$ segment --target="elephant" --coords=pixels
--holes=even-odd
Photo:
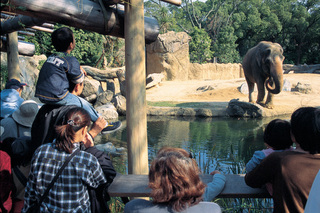
[[[252,94],[254,90],[254,84],[257,83],[258,94],[256,103],[257,103],[264,107],[271,109],[273,108],[273,98],[274,94],[278,94],[282,91],[283,85],[283,62],[285,57],[283,55],[283,49],[280,44],[266,41],[262,41],[257,45],[249,50],[246,54],[243,59],[242,65],[244,72],[245,78],[248,85],[249,95],[249,102],[253,102]],[[268,91],[267,100],[265,101],[265,87]]]

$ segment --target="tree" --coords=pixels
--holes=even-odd
[[[175,31],[176,27],[176,21],[172,12],[172,11],[169,10],[168,4],[160,1],[160,0],[157,1],[151,0],[144,2],[145,14],[145,16],[150,16],[156,18],[160,26],[160,33],[165,33],[169,31]]]
[[[193,63],[199,63],[201,64],[206,62],[207,60],[212,58],[213,53],[210,49],[211,44],[211,40],[209,36],[205,30],[203,29],[199,29],[195,27],[193,32],[189,35],[193,38],[192,39],[189,44],[190,60]]]
[[[239,53],[237,50],[237,45],[235,42],[237,38],[234,34],[234,29],[230,26],[226,26],[221,29],[217,39],[215,43],[213,43],[212,48],[215,52],[214,56],[218,58],[218,62],[221,63],[232,63],[236,62],[240,63],[241,62]]]
[[[311,1],[298,1],[292,5],[291,12],[292,10],[292,16],[291,21],[287,23],[286,28],[287,29],[286,33],[288,33],[285,45],[286,45],[287,49],[287,57],[296,64],[307,63],[320,63],[319,58],[319,37],[320,7],[319,9],[320,3],[317,1],[309,0]]]

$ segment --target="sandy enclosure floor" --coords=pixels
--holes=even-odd
[[[208,104],[213,106],[211,107],[227,107],[229,101],[233,99],[238,99],[241,101],[248,101],[248,95],[240,93],[238,88],[246,81],[243,77],[239,79],[225,80],[188,81],[163,81],[159,86],[148,89],[146,93],[147,101],[163,101],[186,102],[205,102],[207,106]],[[275,95],[274,100],[275,109],[268,111],[272,114],[290,114],[296,109],[302,106],[313,106],[320,107],[320,74],[285,74],[283,79],[287,79],[291,84],[291,88],[294,88],[299,81],[302,84],[310,84],[312,88],[311,92],[307,94],[292,91],[290,92],[283,91],[279,94]],[[209,85],[213,89],[205,91],[196,89]],[[257,92],[255,92],[253,97],[257,97]]]

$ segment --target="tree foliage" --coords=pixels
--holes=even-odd
[[[199,63],[203,63],[206,62],[207,59],[211,59],[213,54],[213,53],[210,49],[211,40],[209,36],[206,31],[202,29],[198,29],[196,26],[194,30],[190,35],[192,36],[192,39],[189,44],[190,58],[191,61]]]
[[[120,57],[120,50],[124,45],[123,39],[117,38],[112,39],[112,36],[105,36],[97,33],[71,27],[69,27],[73,32],[75,37],[76,45],[75,49],[70,54],[76,57],[81,65],[87,65],[100,68],[104,66],[101,59],[107,59],[107,65],[111,67],[116,66],[123,66],[124,62],[124,57]],[[44,54],[48,57],[50,55],[55,52],[55,50],[51,43],[51,34],[39,31],[37,31],[34,37],[28,37],[25,41],[31,42],[35,44],[36,51],[36,55]],[[57,29],[65,25],[56,24],[54,29]]]
[[[280,43],[284,49],[285,63],[300,64],[320,64],[320,0],[209,0],[205,1],[182,0],[182,5],[179,7],[165,3],[159,0],[147,0],[144,6],[145,16],[153,17],[157,19],[160,26],[160,33],[165,33],[169,31],[184,32],[191,36],[190,47],[190,62],[205,63],[211,61],[215,57],[219,63],[241,63],[243,57],[249,49],[264,40]],[[87,31],[72,28],[75,34],[77,44],[75,50],[71,53],[83,64],[101,67],[106,66],[122,66],[124,63],[124,44],[123,39],[115,38],[101,35]],[[50,33],[37,32],[35,37],[28,40],[36,44],[36,53],[50,55],[54,50],[51,44]],[[62,25],[56,25],[57,28]],[[102,59],[106,60],[104,64]]]
[[[209,53],[207,59],[203,61],[203,43],[207,43],[209,35],[211,41],[210,50],[220,63],[236,62],[240,62],[243,57],[249,49],[264,40],[280,43],[284,47],[285,63],[304,64],[302,63],[313,64],[320,63],[320,26],[320,0],[210,0],[204,1],[182,0],[181,8],[163,3],[160,7],[167,7],[170,20],[161,18],[164,14],[160,15],[152,10],[157,9],[153,6],[154,2],[149,0],[145,4],[145,9],[146,13],[151,10],[150,15],[156,18],[162,26],[170,25],[169,29],[178,32],[183,31],[189,34],[192,38],[190,45],[190,56],[191,62],[195,62],[204,63],[211,59]],[[200,32],[199,30],[205,31],[206,33]]]

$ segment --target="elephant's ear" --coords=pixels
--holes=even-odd
[[[270,56],[271,52],[271,50],[272,49],[269,48],[265,49],[265,50],[261,52],[261,61],[264,65],[266,63],[266,59]]]
[[[260,67],[261,67],[262,54],[262,50],[259,48],[257,48],[256,55],[255,59],[256,57],[256,62],[259,68]]]

